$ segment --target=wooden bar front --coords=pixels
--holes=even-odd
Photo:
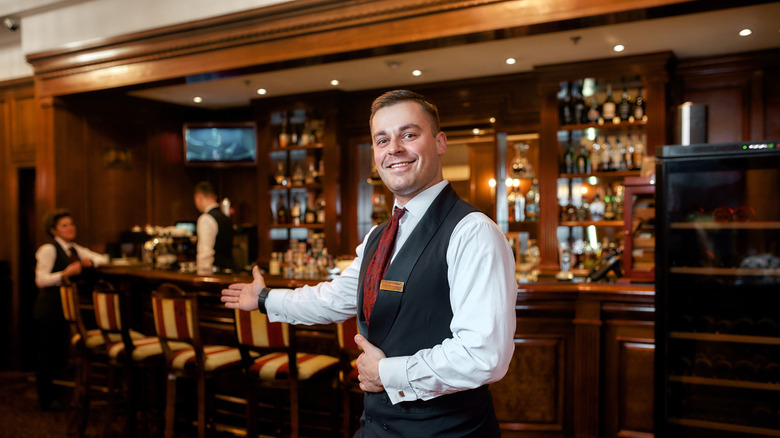
[[[514,357],[504,379],[490,386],[504,437],[594,437],[621,436],[652,437],[654,325],[654,290],[652,285],[616,284],[598,284],[542,282],[519,286],[516,308],[517,322]],[[133,267],[104,267],[99,270],[100,276],[133,294],[135,318],[146,333],[154,333],[149,304],[151,291],[162,282],[170,282],[200,295],[201,323],[210,340],[233,345],[233,314],[219,302],[219,291],[231,283],[252,281],[248,274],[206,276]],[[299,327],[303,346],[335,354],[331,326],[326,326]],[[292,288],[307,284],[316,284],[319,280],[293,280],[276,277],[266,277],[269,287]],[[242,396],[228,391],[222,398],[237,400],[236,407],[240,406]],[[242,427],[241,411],[238,410],[233,427]],[[331,395],[323,393],[316,396],[326,400]]]

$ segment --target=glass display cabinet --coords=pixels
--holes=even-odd
[[[759,142],[679,146],[665,146],[657,150],[656,223],[656,304],[655,437],[780,437],[780,283],[780,153],[777,142]]]

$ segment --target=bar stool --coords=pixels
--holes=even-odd
[[[62,277],[60,289],[60,297],[65,320],[70,324],[73,335],[71,339],[76,365],[76,370],[74,382],[73,404],[74,408],[68,423],[68,435],[82,437],[85,431],[88,419],[91,400],[92,370],[95,365],[105,365],[107,361],[104,339],[99,329],[87,330],[82,317],[77,286],[66,277]]]
[[[356,393],[361,395],[361,404],[363,391],[359,388],[358,371],[356,365],[357,357],[362,353],[355,341],[354,338],[359,332],[357,324],[357,318],[353,317],[341,323],[337,324],[337,337],[340,353],[339,383],[341,390],[343,415],[342,432],[344,438],[353,438],[353,433],[351,427],[352,423],[351,412],[351,394]]]
[[[116,393],[124,392],[126,396],[127,423],[124,429],[128,436],[135,436],[138,392],[143,389],[146,375],[158,371],[161,378],[164,374],[164,355],[158,336],[147,336],[130,328],[130,307],[127,294],[123,291],[115,289],[110,283],[100,280],[93,288],[93,304],[96,322],[105,340],[108,359],[108,420],[115,418]],[[109,436],[113,421],[107,421],[102,435]],[[117,382],[117,373],[123,374],[125,389],[121,388],[122,384]],[[178,349],[187,348],[187,344],[182,343],[171,346]]]
[[[290,424],[290,436],[295,438],[299,437],[299,390],[301,384],[330,376],[335,379],[339,359],[329,355],[298,352],[297,347],[295,330],[285,323],[271,323],[266,315],[257,310],[251,312],[235,309],[236,334],[244,366],[244,371],[249,383],[247,394],[247,437],[253,438],[257,437],[256,424],[256,413],[258,402],[258,394],[256,389],[272,389],[283,390],[289,394]],[[277,404],[278,416],[277,436],[282,434],[284,419],[282,412],[282,401]]]
[[[165,420],[165,438],[173,438],[174,432],[177,382],[177,378],[188,378],[197,380],[197,414],[198,438],[204,438],[207,429],[206,410],[206,381],[221,373],[240,368],[241,362],[241,355],[238,348],[220,345],[204,345],[200,334],[197,295],[186,293],[177,286],[170,284],[163,284],[152,293],[152,306],[156,331],[164,354],[167,374]],[[181,343],[188,344],[186,348],[179,348]]]

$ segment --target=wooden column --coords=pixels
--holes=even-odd
[[[573,414],[575,438],[597,438],[599,434],[600,378],[600,345],[601,337],[600,333],[602,322],[600,318],[601,302],[579,299],[576,303],[574,324],[575,342],[573,350],[574,357],[577,364],[574,368],[574,403],[576,407]]]

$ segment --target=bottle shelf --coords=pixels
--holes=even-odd
[[[302,190],[304,189],[309,190],[322,190],[324,186],[320,183],[315,183],[311,184],[303,184],[281,185],[276,185],[270,186],[269,190],[275,191],[286,190],[296,190],[294,189]]]
[[[291,224],[279,224],[273,223],[269,226],[272,228],[285,229],[301,228],[306,229],[312,229],[316,230],[325,228],[325,224],[320,223],[312,224],[297,224],[299,225]]]
[[[303,145],[293,145],[282,147],[273,147],[269,148],[269,152],[275,152],[297,150],[315,150],[324,148],[324,143],[315,143],[317,144]]]
[[[621,219],[620,221],[614,220],[610,221],[606,220],[602,220],[600,221],[563,221],[559,223],[559,226],[566,226],[570,227],[579,226],[585,227],[589,226],[604,227],[623,227],[624,223]]]
[[[618,123],[614,123],[605,121],[602,123],[574,124],[561,125],[559,128],[560,131],[577,131],[589,129],[591,128],[603,131],[611,131],[618,132],[630,127],[643,127],[648,124],[646,120],[639,121],[622,121]]]
[[[780,391],[780,384],[774,383],[767,383],[728,379],[709,378],[692,376],[670,376],[668,380],[682,383],[686,383],[698,385],[703,385],[749,389],[775,391]]]
[[[669,269],[670,273],[677,274],[696,275],[711,276],[715,275],[720,276],[750,276],[763,277],[767,276],[774,277],[780,277],[780,269],[740,268],[727,268],[705,267],[670,267]]]
[[[780,229],[780,221],[745,222],[708,222],[701,221],[697,222],[676,222],[670,223],[670,229],[713,229],[711,230],[728,229],[736,230],[743,229],[747,230],[764,229]]]
[[[692,340],[697,341],[720,342],[742,343],[746,344],[767,345],[780,345],[780,338],[776,337],[741,335],[713,333],[702,333],[682,332],[672,331],[668,333],[670,339]]]
[[[689,427],[705,429],[721,430],[746,434],[760,435],[774,437],[780,437],[780,430],[756,427],[708,421],[683,418],[669,418],[667,421],[672,424]]]
[[[602,171],[582,174],[578,173],[560,173],[559,178],[571,179],[574,178],[579,178],[586,179],[584,178],[594,177],[604,179],[613,179],[618,180],[622,179],[626,177],[636,177],[640,176],[640,170],[628,170],[624,171]]]

